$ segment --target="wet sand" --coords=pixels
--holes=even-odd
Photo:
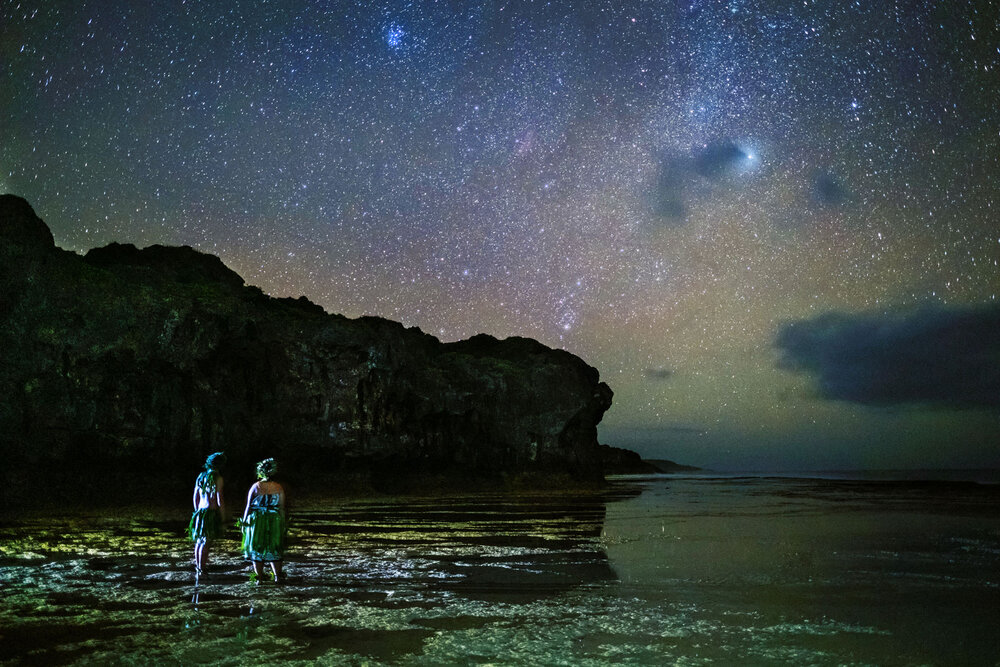
[[[421,656],[426,641],[517,620],[511,609],[555,596],[573,588],[616,578],[599,543],[608,495],[527,494],[494,496],[380,499],[373,501],[314,501],[292,514],[285,584],[250,584],[247,565],[238,555],[235,529],[215,545],[209,570],[196,584],[189,542],[182,535],[188,515],[147,510],[114,517],[84,512],[72,517],[39,517],[5,522],[0,531],[0,600],[0,661],[26,664],[219,662],[224,664],[325,659],[390,661]]]
[[[316,501],[294,509],[285,584],[250,584],[247,565],[238,557],[235,531],[217,545],[208,575],[195,585],[190,543],[182,535],[189,515],[179,510],[25,517],[0,524],[0,662],[7,664],[289,664],[708,665],[1000,665],[1000,514],[1000,487],[963,484],[874,483],[843,480],[663,478],[622,481],[608,493],[507,494]]]

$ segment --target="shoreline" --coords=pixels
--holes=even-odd
[[[609,481],[640,478],[661,479],[723,479],[727,480],[742,479],[790,479],[867,482],[957,483],[973,483],[985,485],[1000,484],[1000,468],[967,468],[945,469],[922,468],[920,469],[878,469],[788,470],[715,470],[705,469],[695,472],[657,473],[650,474],[612,475],[606,476]]]
[[[344,505],[362,502],[412,502],[416,501],[465,499],[521,499],[586,498],[630,496],[640,492],[626,479],[610,479],[598,484],[565,485],[548,488],[537,486],[501,486],[485,488],[457,487],[389,492],[372,490],[363,491],[328,492],[312,491],[290,495],[290,513],[300,510],[312,510],[325,505]],[[104,502],[88,504],[53,501],[0,510],[0,524],[50,518],[55,515],[69,519],[107,517],[140,519],[184,517],[185,526],[192,510],[187,496],[179,496],[170,500],[122,503]],[[236,493],[239,503],[233,504],[227,500],[227,516],[231,518],[237,510],[242,513],[246,493]]]
[[[367,486],[336,486],[322,491],[310,486],[304,491],[290,485],[291,509],[313,509],[318,506],[382,501],[386,502],[465,498],[571,498],[616,497],[636,495],[642,482],[678,480],[727,481],[782,479],[820,482],[900,485],[950,485],[988,488],[1000,485],[1000,468],[971,469],[802,470],[798,471],[721,471],[705,469],[697,472],[610,474],[601,482],[583,482],[566,478],[547,486],[540,480],[497,481],[472,483],[452,480],[447,484],[440,484],[440,479],[424,480],[396,490]],[[0,524],[60,516],[71,518],[115,517],[146,518],[187,517],[190,513],[186,494],[171,494],[169,499],[117,502],[113,499],[85,502],[78,500],[54,499],[4,506],[0,511]],[[229,507],[243,506],[244,494],[242,488],[233,497],[239,501]]]

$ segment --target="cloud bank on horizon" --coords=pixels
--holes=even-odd
[[[819,393],[823,398],[876,406],[919,405],[953,408],[987,408],[1000,411],[1000,305],[955,307],[932,306],[903,313],[869,314],[827,313],[812,319],[789,323],[779,330],[774,344],[782,351],[781,366],[791,370],[802,371],[814,376]]]

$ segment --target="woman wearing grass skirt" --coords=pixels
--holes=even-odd
[[[197,581],[207,567],[211,542],[222,536],[224,508],[223,487],[224,481],[220,471],[226,460],[225,454],[217,451],[208,457],[204,465],[205,470],[196,478],[193,494],[194,511],[189,524],[189,534],[194,543],[194,556]]]
[[[257,466],[258,481],[249,490],[246,507],[241,524],[243,534],[242,549],[245,557],[252,562],[254,580],[259,583],[263,572],[263,563],[269,563],[276,582],[282,582],[282,561],[285,549],[287,528],[285,512],[285,493],[281,484],[273,480],[277,472],[277,464],[272,457],[260,462]]]

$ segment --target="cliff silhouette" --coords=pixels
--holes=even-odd
[[[129,498],[140,501],[187,490],[207,453],[224,449],[237,480],[249,482],[252,462],[267,455],[280,459],[288,483],[319,492],[374,488],[389,491],[440,484],[512,483],[516,480],[594,482],[603,478],[596,428],[613,397],[596,370],[574,355],[525,338],[496,339],[487,335],[447,344],[419,330],[377,317],[348,318],[327,312],[305,299],[275,299],[248,285],[218,258],[186,247],[111,245],[80,255],[56,247],[50,230],[23,198],[0,195],[0,350],[0,445],[5,503],[40,498]]]

